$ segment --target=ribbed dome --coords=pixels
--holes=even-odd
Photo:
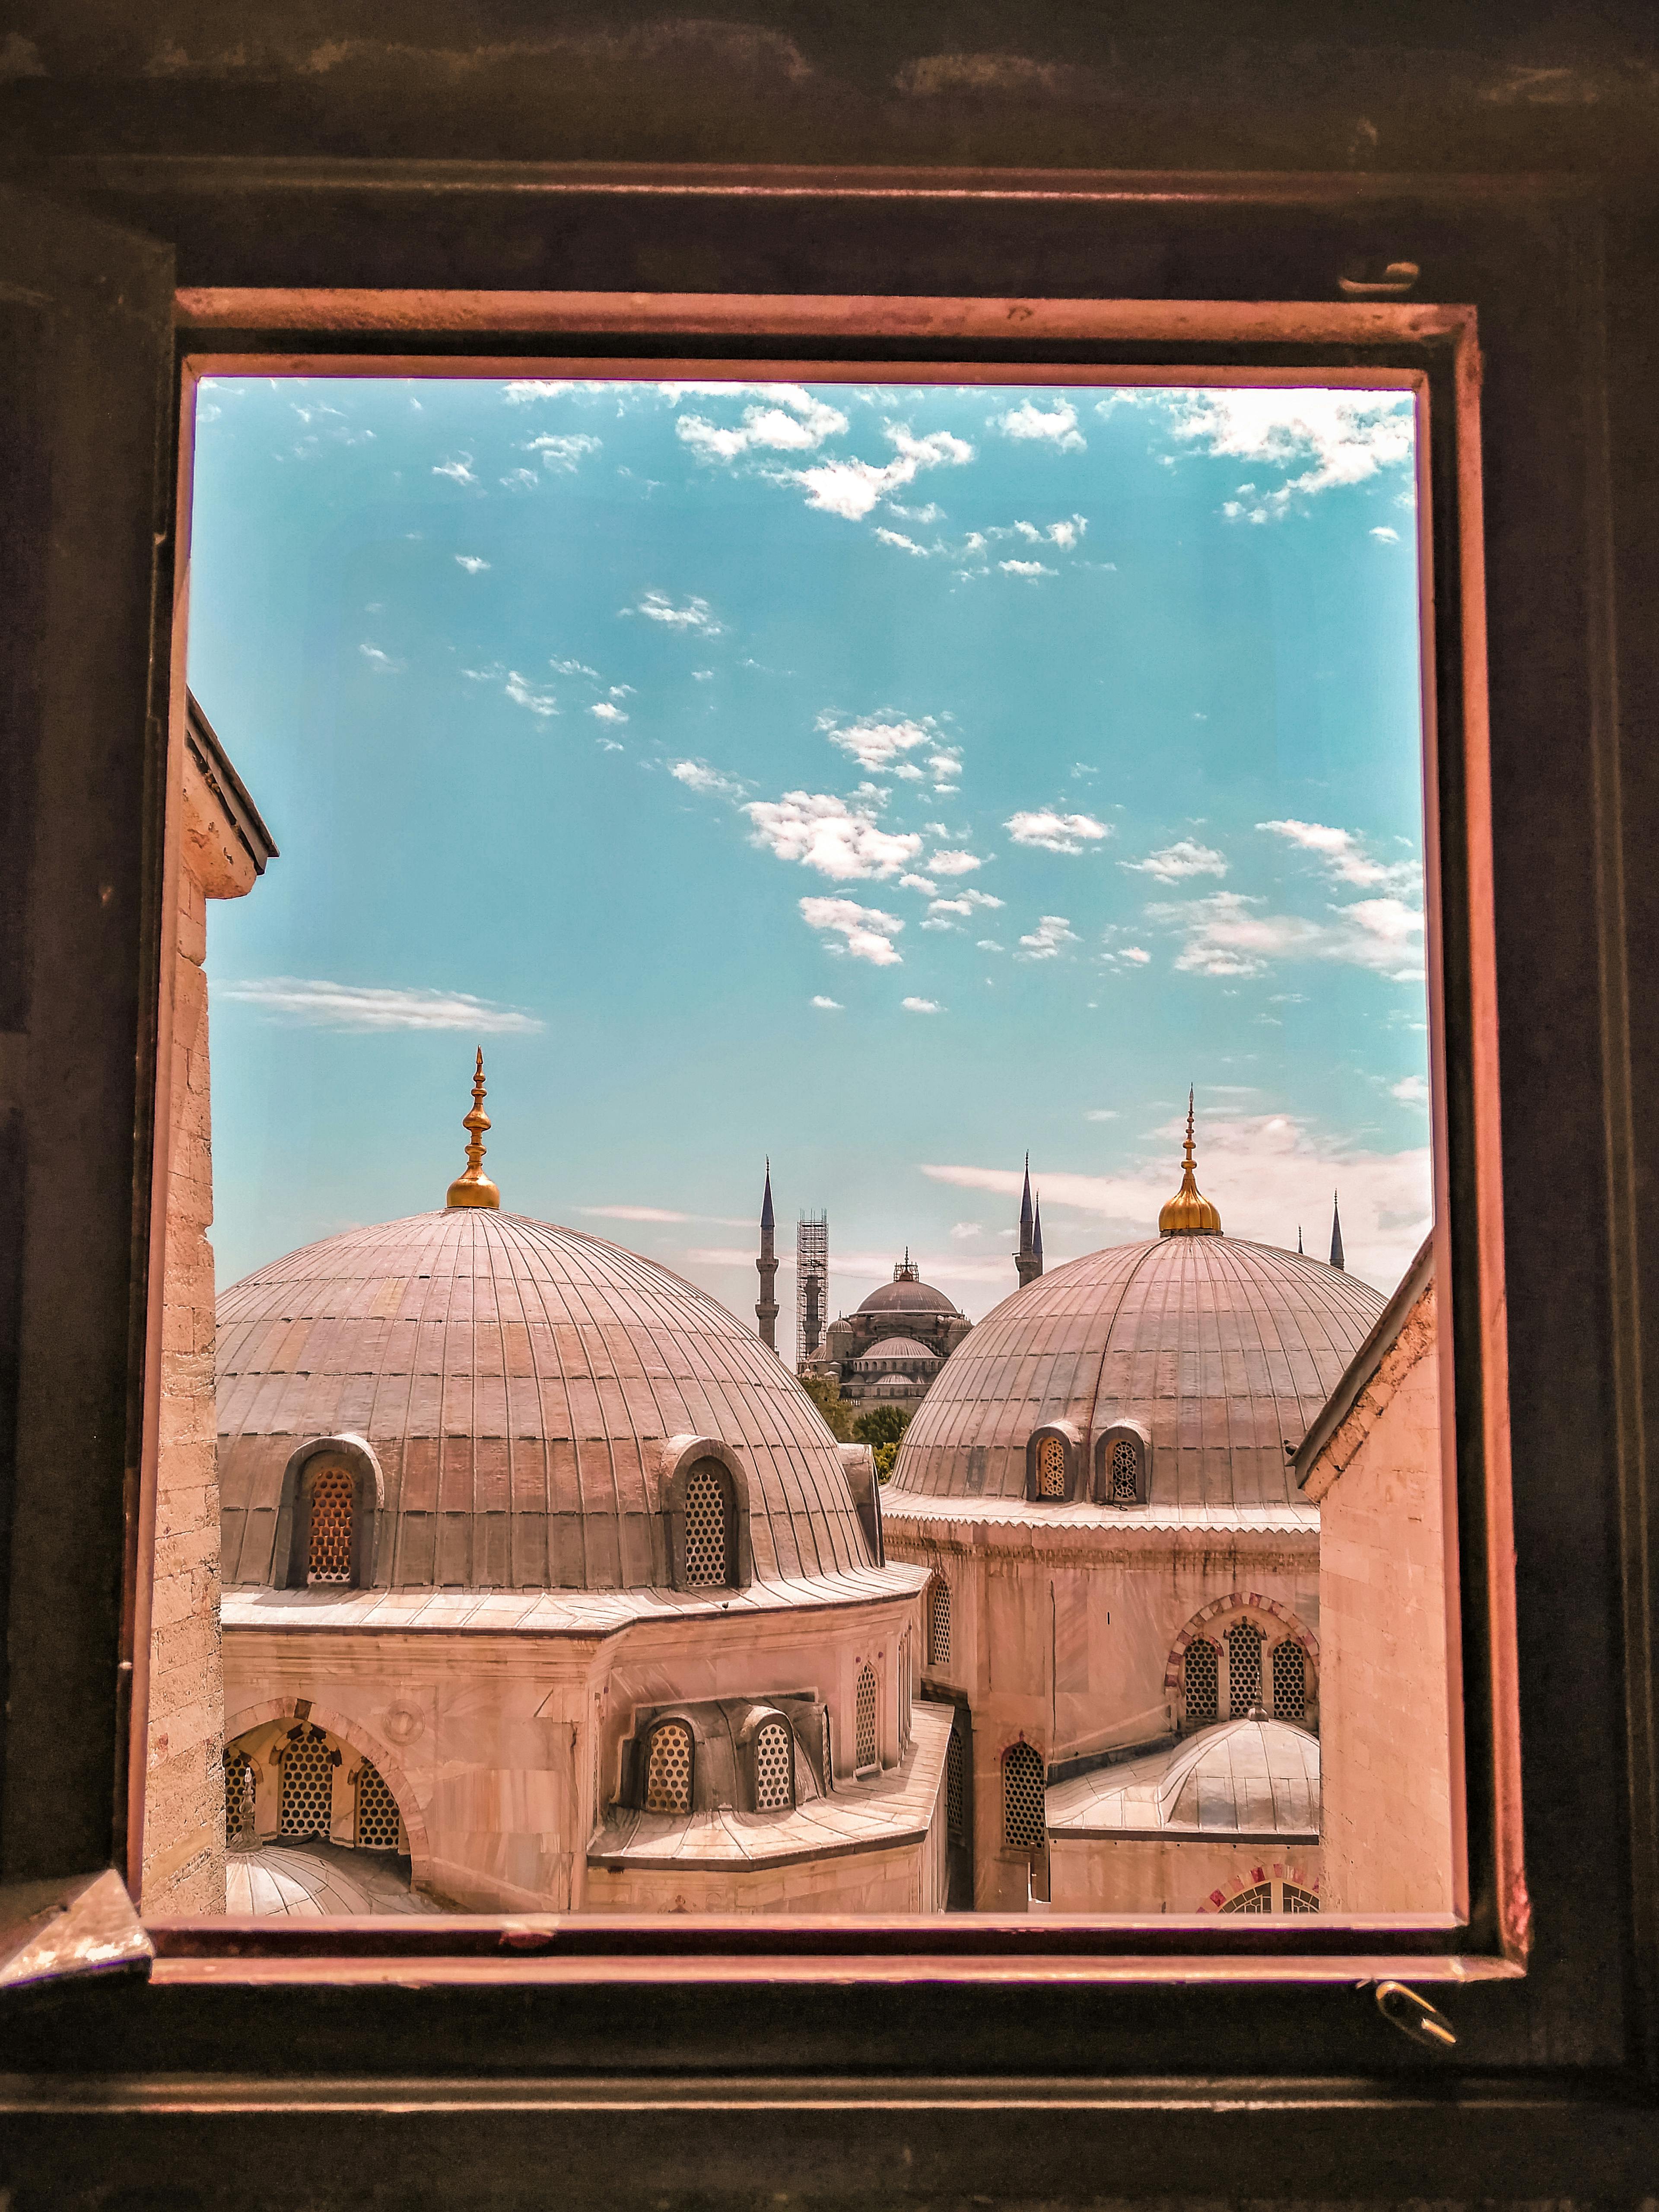
[[[939,1353],[915,1340],[908,1337],[897,1336],[878,1340],[866,1352],[850,1364],[855,1370],[896,1363],[939,1359]]]
[[[616,1245],[504,1212],[454,1208],[345,1233],[276,1261],[223,1292],[218,1302],[220,1468],[226,1583],[263,1586],[273,1581],[278,1498],[288,1461],[307,1441],[346,1434],[368,1439],[386,1485],[373,1581],[389,1587],[639,1589],[669,1583],[660,1489],[665,1439],[708,1436],[732,1448],[747,1474],[754,1576],[759,1581],[818,1577],[868,1566],[872,1559],[831,1436],[790,1372],[715,1301],[665,1269]]]
[[[1152,1833],[1158,1832],[1317,1835],[1322,1807],[1319,1740],[1309,1732],[1268,1718],[1240,1718],[1204,1729],[1181,1745],[1127,1765],[1100,1768],[1058,1785],[1048,1792],[1049,1827]]]
[[[1110,1423],[1127,1417],[1144,1423],[1152,1438],[1150,1506],[1279,1505],[1298,1500],[1285,1446],[1298,1444],[1385,1304],[1377,1292],[1350,1274],[1279,1249],[1207,1233],[1110,1248],[1061,1267],[1018,1291],[980,1323],[941,1369],[905,1437],[887,1492],[896,1509],[902,1495],[1024,1498],[1027,1445],[1033,1429],[1050,1421],[1074,1424],[1087,1452]]]

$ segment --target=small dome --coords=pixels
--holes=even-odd
[[[615,1244],[489,1207],[457,1206],[337,1236],[275,1261],[224,1291],[218,1300],[219,1462],[226,1585],[270,1586],[279,1547],[278,1504],[289,1459],[310,1441],[349,1436],[367,1440],[384,1478],[372,1581],[379,1588],[627,1589],[671,1586],[661,1493],[667,1439],[706,1437],[728,1446],[746,1474],[753,1576],[761,1581],[830,1576],[869,1566],[872,1558],[832,1435],[790,1371],[715,1300],[662,1267]]]
[[[910,1338],[897,1336],[881,1340],[850,1364],[857,1370],[902,1362],[937,1361],[939,1356],[937,1352]]]
[[[1205,1729],[1178,1746],[1131,1763],[1095,1769],[1051,1789],[1048,1795],[1049,1827],[1101,1830],[1317,1837],[1321,1808],[1320,1746],[1315,1735],[1284,1723],[1267,1718],[1243,1718]]]

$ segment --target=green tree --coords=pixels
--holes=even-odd
[[[912,1412],[890,1405],[879,1405],[857,1417],[853,1424],[852,1435],[854,1439],[874,1447],[890,1445],[896,1447],[902,1439],[912,1418]]]
[[[895,1440],[878,1444],[874,1448],[873,1455],[875,1468],[878,1480],[884,1483],[890,1474],[899,1448],[898,1441]]]
[[[807,1375],[799,1377],[803,1388],[812,1401],[836,1438],[841,1442],[853,1441],[854,1433],[853,1408],[841,1395],[837,1382],[831,1376]]]

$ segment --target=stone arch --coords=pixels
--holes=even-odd
[[[1200,1900],[1196,1909],[1204,1913],[1220,1913],[1231,1899],[1263,1882],[1270,1881],[1293,1884],[1318,1896],[1320,1890],[1320,1877],[1305,1861],[1288,1858],[1266,1861],[1258,1865],[1238,1869]]]
[[[395,1797],[410,1841],[411,1886],[420,1887],[430,1875],[430,1848],[422,1811],[408,1777],[392,1748],[358,1721],[328,1705],[296,1697],[265,1699],[225,1716],[224,1741],[227,1745],[269,1722],[286,1719],[307,1720],[374,1765]]]
[[[1284,1602],[1255,1592],[1233,1590],[1207,1602],[1191,1617],[1175,1640],[1166,1662],[1164,1694],[1168,1704],[1178,1706],[1184,1696],[1184,1658],[1189,1643],[1200,1635],[1218,1644],[1234,1618],[1254,1614],[1279,1625],[1274,1643],[1291,1638],[1301,1646],[1308,1663],[1307,1706],[1310,1712],[1317,1711],[1320,1679],[1320,1649],[1317,1638]],[[1264,1671],[1270,1656],[1264,1650]]]

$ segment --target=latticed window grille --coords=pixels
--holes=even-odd
[[[787,1724],[779,1719],[764,1723],[754,1738],[754,1755],[756,1810],[764,1812],[788,1809],[794,1802],[792,1735]]]
[[[1317,1913],[1320,1908],[1317,1893],[1295,1883],[1286,1881],[1283,1885],[1283,1911],[1287,1913]]]
[[[1126,1438],[1120,1438],[1112,1446],[1109,1457],[1112,1502],[1115,1504],[1133,1504],[1137,1499],[1137,1454],[1133,1443]]]
[[[1060,1438],[1051,1435],[1039,1440],[1036,1456],[1036,1495],[1042,1498],[1064,1500],[1066,1492],[1066,1460],[1064,1445]]]
[[[1271,1664],[1274,1714],[1280,1718],[1300,1723],[1305,1717],[1306,1695],[1306,1671],[1304,1654],[1300,1645],[1291,1638],[1280,1643],[1272,1653]]]
[[[1218,1656],[1215,1644],[1199,1638],[1188,1645],[1184,1656],[1185,1716],[1189,1728],[1213,1723],[1218,1717]]]
[[[314,1477],[310,1496],[307,1581],[313,1584],[348,1584],[351,1580],[354,1489],[351,1475],[343,1468],[325,1468]]]
[[[933,1585],[929,1611],[929,1660],[931,1665],[940,1668],[949,1666],[951,1656],[951,1594],[949,1583],[941,1577],[936,1577]]]
[[[356,1842],[359,1848],[396,1850],[399,1839],[399,1815],[396,1801],[389,1786],[373,1763],[364,1760],[356,1777]]]
[[[227,1753],[224,1761],[227,1844],[234,1846],[252,1844],[255,1832],[256,1773],[252,1760],[246,1753]]]
[[[331,1832],[334,1757],[320,1732],[315,1730],[288,1744],[282,1755],[279,1826],[284,1837],[304,1838],[316,1835],[326,1839]]]
[[[855,1765],[860,1771],[876,1765],[878,1762],[877,1714],[878,1707],[877,1676],[872,1668],[866,1664],[860,1668],[856,1686],[856,1723]]]
[[[948,1840],[954,1844],[965,1844],[965,1757],[963,1735],[959,1729],[953,1727],[947,1749],[946,1782],[947,1823]]]
[[[1030,1850],[1041,1846],[1046,1838],[1045,1773],[1042,1761],[1034,1747],[1022,1741],[1008,1748],[1002,1763],[1006,1842],[1011,1849]]]
[[[699,1461],[691,1469],[684,1492],[685,1577],[688,1587],[726,1587],[730,1584],[728,1527],[729,1479],[725,1470],[712,1461]]]
[[[1250,1622],[1240,1621],[1227,1632],[1230,1711],[1234,1718],[1242,1717],[1250,1705],[1261,1704],[1263,1633]]]
[[[671,1814],[689,1814],[692,1808],[693,1741],[690,1727],[683,1722],[672,1720],[662,1723],[652,1732],[647,1755],[645,1804],[647,1811]]]
[[[1245,1889],[1222,1905],[1220,1911],[1224,1914],[1271,1914],[1273,1911],[1273,1882],[1264,1881]]]

